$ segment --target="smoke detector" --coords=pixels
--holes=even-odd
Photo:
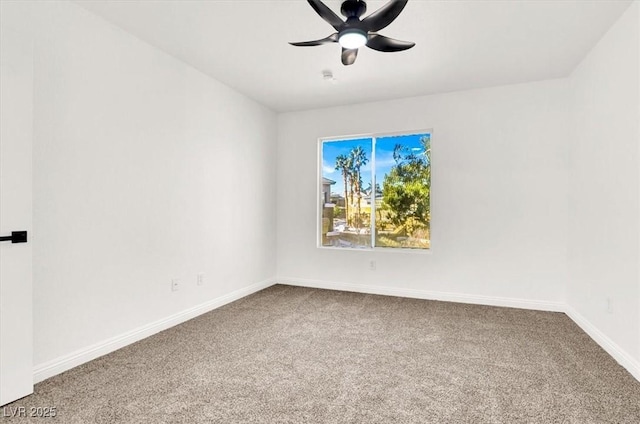
[[[327,82],[335,83],[336,81],[331,70],[323,70],[322,72],[323,80]]]

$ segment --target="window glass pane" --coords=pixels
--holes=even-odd
[[[322,186],[320,203],[322,210],[321,236],[323,246],[330,246],[350,248],[371,248],[371,214],[370,195],[372,175],[371,170],[372,138],[361,139],[326,141],[322,143]]]
[[[376,138],[375,148],[376,210],[375,243],[376,247],[386,247],[428,249],[430,245],[430,192],[431,170],[430,134],[415,134],[411,135],[392,136]]]

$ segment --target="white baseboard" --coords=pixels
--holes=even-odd
[[[165,318],[151,323],[122,334],[84,348],[34,367],[34,384],[121,348],[210,311],[276,284],[276,279],[268,279],[237,290]]]
[[[565,305],[565,313],[586,333],[611,356],[635,378],[640,382],[640,363],[633,358],[623,349],[598,329],[582,315],[569,305]]]
[[[431,300],[445,301],[480,305],[510,307],[524,309],[557,312],[564,312],[564,303],[558,302],[545,301],[500,297],[454,293],[435,291],[371,285],[362,284],[344,283],[295,278],[278,278],[277,283],[282,284],[296,286],[354,292]]]
[[[39,365],[34,368],[34,384],[116,350],[234,301],[276,284],[364,293],[422,299],[516,308],[566,313],[572,320],[634,377],[640,382],[640,363],[633,358],[608,337],[594,326],[584,317],[571,307],[562,302],[555,302],[465,294],[349,283],[343,283],[295,278],[275,278],[259,282],[154,322]]]
[[[485,296],[412,289],[346,283],[342,283],[295,278],[277,278],[278,283],[286,285],[374,294],[423,299],[507,307],[556,312],[563,312],[571,319],[635,378],[640,382],[640,363],[634,359],[607,336],[599,330],[584,317],[564,302],[551,302],[522,299]]]

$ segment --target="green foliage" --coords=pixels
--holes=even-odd
[[[368,196],[372,196],[372,190],[373,190],[371,182],[369,182],[367,188],[366,188],[362,191]],[[379,183],[376,183],[375,186],[375,196],[382,195],[382,188],[381,188]]]
[[[392,167],[390,173],[385,176],[383,183],[383,207],[387,212],[387,216],[392,223],[397,226],[403,226],[409,235],[420,229],[428,229],[430,217],[430,185],[431,175],[430,144],[430,136],[425,136],[420,139],[424,151],[419,154],[408,152],[406,148],[401,145],[396,145],[393,154],[396,164]]]

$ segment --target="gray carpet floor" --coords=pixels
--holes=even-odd
[[[41,407],[56,406],[56,419],[31,418],[29,422],[94,423],[556,423],[640,423],[640,384],[563,314],[370,295],[277,285],[245,298],[35,385],[35,394],[7,406]],[[6,422],[23,422],[28,420],[5,418]]]

